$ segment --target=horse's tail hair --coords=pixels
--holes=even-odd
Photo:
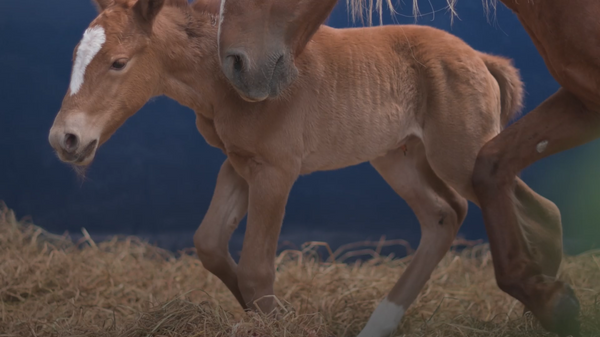
[[[364,25],[364,17],[367,16],[368,20],[368,25],[372,26],[372,12],[379,12],[380,25],[383,25],[382,19],[383,7],[384,3],[387,5],[393,17],[396,14],[395,7],[392,0],[346,0],[346,3],[348,10],[352,16],[352,21],[355,22],[358,17]],[[489,22],[491,12],[496,15],[497,4],[497,0],[481,0],[487,17]],[[447,4],[447,9],[451,16],[451,22],[453,22],[454,17],[458,15],[456,8],[457,0],[446,0]],[[412,0],[412,12],[415,20],[422,15],[419,8],[419,0]]]
[[[523,108],[524,91],[523,87],[523,83],[518,69],[514,67],[512,60],[504,57],[481,53],[481,56],[486,66],[499,85],[501,102],[501,119],[502,127],[505,127],[509,122],[520,114]]]

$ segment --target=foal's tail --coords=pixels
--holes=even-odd
[[[483,60],[489,71],[499,84],[501,99],[501,119],[502,127],[505,127],[509,121],[516,117],[521,111],[523,107],[523,84],[521,80],[519,70],[515,68],[511,59],[483,53],[480,53]]]

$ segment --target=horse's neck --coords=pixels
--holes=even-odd
[[[163,79],[163,94],[207,117],[212,119],[211,101],[224,83],[222,76],[219,70],[217,43],[217,25],[213,18],[207,14],[190,11],[186,14],[182,9],[172,8],[160,16],[161,24],[161,29],[156,32],[157,38],[157,51],[162,54],[163,62],[165,66],[165,75]]]
[[[515,0],[500,0],[503,4],[516,13],[520,12],[519,11],[518,9],[519,5],[519,1]]]

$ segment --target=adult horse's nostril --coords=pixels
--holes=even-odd
[[[66,152],[71,153],[75,152],[79,145],[79,138],[75,135],[70,133],[66,133],[64,139],[64,145],[63,147]]]
[[[231,52],[227,54],[226,59],[229,64],[230,64],[231,69],[234,74],[238,74],[242,73],[246,70],[248,58],[247,57],[243,52]]]
[[[285,61],[285,55],[282,54],[277,60],[274,65],[273,70],[273,76],[276,77],[280,76],[283,71],[284,71]]]
[[[233,60],[233,66],[235,71],[237,72],[241,72],[243,68],[243,62],[241,56],[237,55],[234,55],[232,56]]]
[[[275,66],[276,68],[282,65],[284,61],[284,55],[282,54],[278,59],[276,62]]]

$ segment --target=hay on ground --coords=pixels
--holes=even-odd
[[[104,242],[93,242],[85,232],[83,241],[74,243],[67,238],[53,235],[25,221],[17,221],[11,211],[1,206],[0,215],[0,336],[240,336],[304,336],[309,337],[332,336],[356,336],[375,307],[406,267],[411,257],[396,259],[378,256],[363,263],[321,262],[312,248],[302,251],[285,251],[277,259],[276,293],[279,304],[279,319],[242,311],[232,296],[217,278],[207,272],[193,254],[175,255],[147,244],[134,237],[117,238]],[[414,304],[409,308],[396,336],[452,337],[456,336],[529,337],[548,336],[529,315],[522,316],[522,306],[497,288],[494,280],[490,254],[485,244],[459,252],[450,252],[440,264]],[[600,336],[600,252],[590,252],[579,256],[566,258],[559,277],[572,284],[582,303],[584,336]]]

